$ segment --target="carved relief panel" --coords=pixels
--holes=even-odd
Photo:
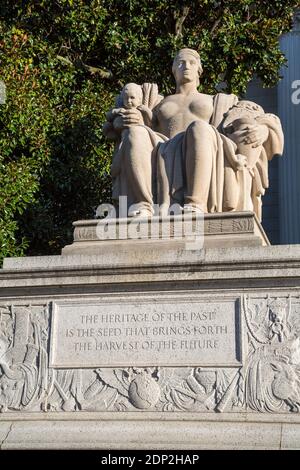
[[[217,412],[298,412],[300,405],[300,297],[287,294],[275,296],[254,295],[237,298],[216,295],[211,297],[191,296],[160,300],[145,300],[132,299],[121,302],[101,300],[69,301],[45,304],[11,305],[0,305],[0,412],[29,411],[132,411],[137,410],[160,411]],[[130,351],[132,342],[139,351]],[[148,352],[142,349],[148,343]]]

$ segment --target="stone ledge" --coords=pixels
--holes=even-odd
[[[158,421],[165,420],[169,422],[182,421],[195,421],[199,423],[204,422],[230,422],[267,423],[272,424],[272,423],[300,425],[300,413],[260,413],[253,411],[228,412],[216,413],[206,412],[188,412],[180,411],[164,412],[144,410],[136,410],[134,411],[81,411],[71,412],[67,411],[61,412],[54,411],[44,412],[34,412],[26,411],[26,413],[18,411],[12,411],[0,414],[0,423],[9,423],[10,425],[15,422],[51,421],[56,422],[60,421],[73,422],[98,421],[96,422],[115,421],[154,421]]]
[[[118,255],[80,255],[10,258],[4,259],[4,269],[0,269],[0,296],[8,296],[12,293],[20,295],[46,294],[59,295],[68,293],[77,294],[79,286],[87,292],[114,292],[118,290],[148,290],[173,289],[176,284],[176,290],[194,288],[197,282],[197,289],[237,289],[295,287],[299,286],[300,278],[300,244],[263,247],[244,247],[216,249],[205,249],[197,251],[170,250],[160,253],[154,250],[145,250],[142,254],[122,252]]]
[[[143,419],[129,419],[119,418],[100,420],[81,420],[79,416],[72,420],[24,420],[15,420],[0,422],[0,449],[7,449],[219,449],[300,449],[300,421],[287,423],[278,421],[268,422],[261,420],[256,421],[248,415],[248,419],[237,419],[233,415],[229,420],[225,420],[223,415],[216,420],[195,418],[189,419],[186,415],[172,419],[164,415],[148,420],[143,412]],[[269,418],[264,415],[265,421]]]
[[[155,245],[150,249],[146,249],[141,253],[135,251],[130,253],[122,251],[115,253],[106,253],[96,255],[86,254],[59,255],[49,256],[15,257],[4,259],[3,269],[0,269],[0,276],[12,272],[46,271],[49,272],[56,270],[92,269],[121,268],[132,267],[137,268],[150,266],[154,266],[157,268],[161,266],[194,266],[201,265],[205,266],[220,265],[234,265],[253,264],[257,263],[261,267],[270,263],[279,265],[282,263],[296,264],[300,267],[300,244],[298,245],[284,245],[260,247],[238,247],[216,248],[197,250],[185,250],[173,247],[160,253],[155,249]]]

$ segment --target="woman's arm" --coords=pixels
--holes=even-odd
[[[153,114],[151,110],[146,106],[144,105],[142,105],[138,107],[138,110],[141,111],[143,118],[145,126],[152,127],[152,120]]]
[[[107,121],[107,122],[104,123],[103,128],[102,126],[103,133],[108,139],[114,141],[118,140],[119,136],[118,131],[117,133],[112,122]]]

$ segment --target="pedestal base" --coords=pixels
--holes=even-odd
[[[172,244],[165,250],[155,250],[159,240],[138,253],[121,251],[94,254],[6,259],[0,274],[1,355],[0,400],[0,448],[32,449],[43,448],[131,449],[300,449],[299,380],[300,332],[300,246],[181,249]]]
[[[155,449],[184,450],[202,449],[223,450],[233,449],[238,450],[284,450],[299,449],[300,435],[300,423],[299,416],[293,417],[292,421],[288,418],[283,416],[279,419],[270,415],[264,417],[260,414],[227,414],[207,415],[175,413],[101,413],[87,413],[82,412],[67,416],[56,413],[38,418],[33,415],[26,417],[16,416],[12,419],[1,417],[0,426],[0,449],[104,449],[115,450],[132,449],[136,450],[141,449],[148,450]]]
[[[153,246],[158,250],[166,250],[171,247],[181,249],[185,249],[187,242],[191,245],[194,241],[195,249],[243,246],[266,246],[270,244],[264,231],[255,214],[251,212],[229,212],[200,215],[193,213],[188,213],[183,215],[166,217],[89,220],[74,221],[74,243],[63,248],[62,254],[97,254],[127,250],[140,251]]]

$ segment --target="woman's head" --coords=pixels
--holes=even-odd
[[[199,78],[203,71],[200,56],[197,51],[187,48],[182,48],[177,54],[174,59],[172,69],[173,74],[175,78],[176,82],[188,82],[196,80],[196,85],[199,86]]]

